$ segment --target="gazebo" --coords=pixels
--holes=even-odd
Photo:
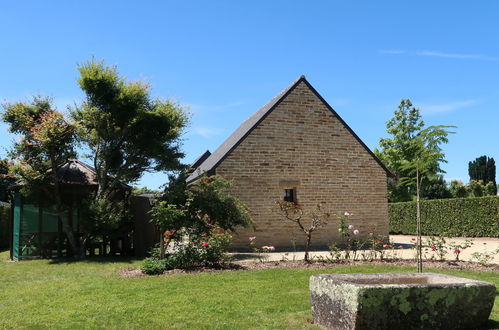
[[[14,186],[11,190],[11,259],[18,260],[40,258],[69,257],[72,253],[58,217],[55,206],[48,197],[42,194],[26,197],[21,192],[21,186]],[[63,202],[65,206],[65,211],[72,226],[75,237],[81,237],[82,233],[81,223],[85,216],[84,206],[82,200],[88,193],[97,190],[96,172],[92,167],[76,159],[72,159],[58,169],[57,175],[63,195]],[[89,255],[97,254],[104,255],[127,255],[131,253],[132,247],[133,220],[124,218],[122,224],[113,234],[98,241],[87,242],[84,248]],[[120,183],[115,197],[125,200],[127,206],[131,190],[130,186]]]

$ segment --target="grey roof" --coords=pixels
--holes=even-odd
[[[71,159],[59,168],[57,172],[57,176],[61,183],[65,184],[76,185],[98,185],[96,172],[94,168],[76,159]],[[131,187],[127,185],[120,182],[121,188],[126,189],[131,189]]]
[[[206,172],[214,170],[225,156],[243,140],[260,121],[264,119],[269,112],[303,79],[306,77],[301,76],[262,107],[242,123],[234,133],[227,138],[204,162],[200,164],[192,174],[187,178],[187,182],[194,180],[198,177]]]
[[[196,159],[191,165],[191,169],[195,169],[199,167],[211,154],[212,153],[208,150],[206,150],[203,154]]]
[[[97,185],[96,173],[94,169],[88,165],[76,159],[69,159],[68,162],[61,166],[57,171],[57,176],[60,182],[66,184],[91,185]]]
[[[285,89],[273,98],[266,104],[247,119],[237,128],[235,132],[226,139],[205,161],[198,165],[195,171],[187,178],[187,182],[191,182],[205,173],[209,175],[213,174],[216,168],[230,153],[234,149],[243,141],[260,122],[264,120],[269,113],[301,82],[304,82],[340,121],[347,129],[372,156],[385,171],[387,175],[392,176],[392,174],[385,166],[363,142],[347,124],[343,120],[312,86],[306,79],[304,75],[302,75]]]

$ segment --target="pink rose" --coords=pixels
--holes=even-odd
[[[203,242],[203,246],[206,247],[210,246],[209,245],[209,243],[207,242]]]

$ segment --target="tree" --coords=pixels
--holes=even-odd
[[[421,135],[424,130],[425,125],[418,108],[414,107],[409,99],[402,99],[397,110],[394,111],[394,115],[387,123],[387,133],[393,137],[387,138],[381,138],[379,144],[381,150],[375,149],[374,151],[378,158],[395,174],[395,179],[389,180],[389,197],[390,201],[410,201],[416,193],[414,186],[402,180],[403,177],[407,177],[410,171],[404,168],[404,164],[413,162],[417,159],[414,153],[414,139]],[[444,161],[443,155],[439,162],[434,159],[431,163],[432,167],[427,170],[433,175],[444,172],[440,167],[440,162]],[[443,140],[438,143],[444,143]],[[439,126],[443,128],[447,126]]]
[[[183,155],[180,150],[181,142],[180,138],[189,119],[184,109],[178,104],[170,100],[153,99],[150,95],[151,87],[143,82],[129,82],[119,75],[116,66],[106,66],[103,61],[91,60],[77,67],[80,73],[78,83],[86,96],[82,104],[72,110],[72,116],[79,124],[79,138],[88,147],[96,173],[98,188],[89,206],[93,212],[94,220],[111,230],[118,224],[116,215],[123,215],[125,204],[114,196],[120,183],[131,184],[135,182],[147,171],[166,171],[175,170],[181,167],[179,160]]]
[[[304,211],[301,205],[292,202],[278,201],[276,204],[276,212],[286,220],[296,223],[302,232],[305,234],[306,238],[304,261],[309,262],[309,252],[311,244],[313,232],[325,226],[330,215],[330,213],[323,211],[321,205],[317,205],[315,209]]]
[[[449,190],[453,198],[464,198],[468,196],[468,193],[467,188],[461,181],[457,180],[453,180],[450,182],[450,186]]]
[[[177,169],[181,166],[179,160],[183,155],[180,149],[180,137],[188,121],[188,117],[184,109],[178,104],[170,100],[152,99],[150,95],[150,86],[142,82],[129,82],[119,75],[115,66],[106,66],[103,61],[92,60],[79,66],[80,77],[78,83],[86,95],[84,102],[72,112],[73,118],[80,123],[81,128],[79,137],[87,145],[91,152],[91,156],[97,174],[98,188],[96,199],[108,198],[120,183],[132,183],[136,181],[147,171],[168,171]]]
[[[160,257],[162,260],[165,256],[165,248],[169,246],[170,241],[177,236],[178,232],[182,230],[182,228],[188,224],[186,211],[173,204],[169,204],[165,201],[161,201],[153,207],[150,212],[152,220],[159,228],[161,233],[160,240]],[[165,237],[167,241],[165,244]]]
[[[470,161],[468,165],[468,169],[470,180],[481,181],[485,184],[492,182],[495,187],[496,185],[496,168],[494,159],[490,157],[484,155],[477,158],[473,161]],[[497,192],[497,188],[492,189],[494,196]]]
[[[164,258],[164,252],[171,241],[185,234],[191,239],[201,236],[211,236],[219,229],[226,231],[234,231],[238,226],[249,227],[252,223],[247,209],[241,201],[229,193],[232,183],[219,176],[202,177],[190,185],[185,184],[186,172],[180,172],[177,177],[171,177],[162,200],[154,206],[151,212],[153,222],[160,227],[161,235],[160,254]],[[166,244],[163,243],[166,237]]]
[[[422,272],[422,252],[421,229],[421,222],[420,199],[421,185],[424,178],[431,180],[435,180],[435,170],[440,162],[445,162],[444,155],[441,148],[441,144],[449,142],[447,136],[453,132],[447,130],[450,126],[431,126],[422,130],[415,135],[407,146],[407,150],[411,151],[413,156],[411,161],[405,160],[401,165],[401,169],[407,173],[406,177],[401,178],[402,183],[409,186],[415,186],[416,190],[416,214],[417,232],[418,272]]]
[[[4,159],[0,161],[0,201],[1,201],[5,202],[9,200],[8,189],[9,187],[15,183],[15,178],[11,176],[11,173],[9,173],[9,169],[11,165],[9,161],[10,160]]]
[[[67,121],[61,113],[53,109],[51,99],[42,97],[35,97],[30,103],[22,102],[4,104],[3,121],[10,125],[9,130],[13,133],[18,134],[22,137],[15,144],[9,154],[15,160],[9,168],[9,172],[22,186],[25,194],[43,194],[55,203],[57,213],[75,257],[81,257],[81,249],[79,243],[74,236],[69,220],[65,213],[60,183],[57,176],[58,169],[70,159],[75,157],[75,126]]]
[[[443,199],[452,197],[452,193],[448,188],[446,183],[442,175],[436,175],[434,179],[432,180],[427,179],[423,181],[421,189],[421,197],[425,199]]]

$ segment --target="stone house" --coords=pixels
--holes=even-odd
[[[236,249],[249,248],[249,237],[256,236],[256,245],[272,245],[278,248],[291,248],[293,240],[299,247],[304,245],[305,237],[295,223],[285,221],[271,209],[277,200],[295,201],[306,209],[314,208],[318,204],[336,214],[342,214],[346,211],[354,213],[349,222],[364,235],[371,233],[378,235],[388,235],[387,190],[387,176],[392,175],[380,161],[302,75],[284,90],[250,117],[212,154],[208,151],[199,157],[193,165],[194,171],[186,181],[192,182],[205,173],[209,175],[217,174],[234,181],[233,193],[249,208],[255,228],[238,230],[234,236],[232,247]],[[333,215],[325,227],[314,233],[311,244],[316,247],[324,247],[341,239],[338,230],[339,220]]]

